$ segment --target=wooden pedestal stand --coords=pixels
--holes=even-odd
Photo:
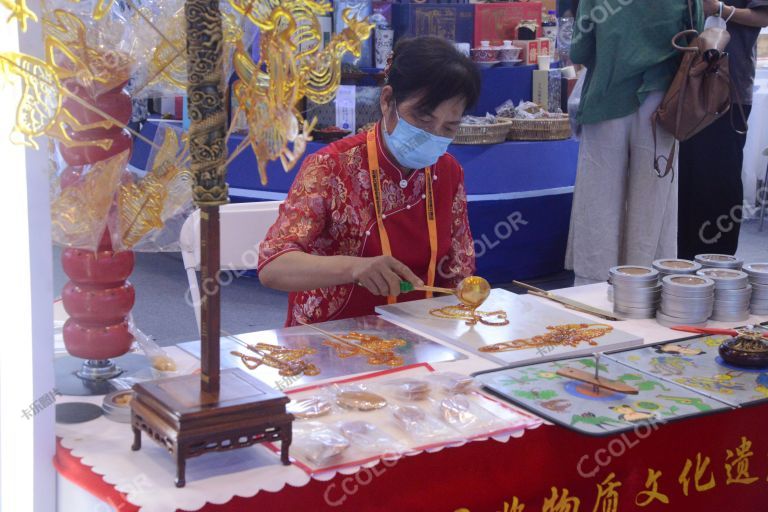
[[[185,486],[185,459],[210,452],[240,448],[267,441],[282,441],[282,464],[289,464],[288,452],[292,437],[292,416],[285,409],[288,398],[239,369],[229,369],[220,373],[220,261],[219,206],[228,202],[228,190],[225,180],[226,142],[226,122],[222,86],[222,67],[223,45],[221,15],[217,2],[205,0],[186,0],[185,13],[187,24],[188,84],[187,90],[190,122],[189,140],[192,173],[196,176],[193,191],[195,201],[201,210],[201,365],[201,376],[192,375],[138,384],[134,388],[135,396],[131,404],[131,420],[134,437],[133,450],[140,449],[142,431],[169,450],[177,464],[176,487]]]
[[[221,373],[221,391],[215,394],[199,391],[199,376],[191,375],[134,385],[136,395],[132,402],[132,426],[134,437],[132,449],[137,451],[141,446],[141,431],[145,432],[154,440],[167,448],[177,464],[176,487],[185,486],[185,467],[186,459],[207,453],[247,447],[256,443],[281,441],[281,459],[284,464],[289,464],[289,448],[291,441],[293,416],[285,412],[285,405],[290,399],[239,369],[228,369]]]

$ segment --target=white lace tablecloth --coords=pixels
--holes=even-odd
[[[286,486],[303,487],[310,482],[310,476],[296,466],[282,466],[277,455],[260,445],[228,452],[210,454],[187,460],[187,486],[180,489],[174,487],[175,466],[171,457],[158,445],[146,438],[141,450],[134,452],[130,449],[132,438],[130,425],[113,422],[102,417],[90,422],[74,425],[57,425],[57,433],[63,446],[68,449],[95,473],[103,476],[105,481],[113,485],[143,512],[167,512],[182,509],[192,511],[202,508],[206,503],[223,504],[235,497],[251,497],[262,491],[278,492]],[[651,320],[629,320],[621,322],[610,322],[618,328],[644,337],[646,343],[686,337],[691,334],[670,330]],[[602,283],[557,291],[563,295],[608,310],[612,308],[606,297],[606,285]],[[454,371],[467,374],[495,367],[492,363],[463,351],[468,356],[465,360],[432,364],[439,371]],[[176,359],[180,367],[188,369],[196,367],[197,361],[185,352],[174,347],[169,349],[169,354]],[[100,405],[103,397],[62,397],[61,401],[88,401]],[[311,477],[323,481],[330,480],[337,472],[329,472]],[[523,437],[524,431],[511,435],[499,436],[496,441],[507,442],[512,437]],[[353,474],[359,467],[340,470],[342,474]],[[754,323],[768,320],[768,317],[754,317],[749,320]],[[711,326],[726,327],[730,325],[713,322]],[[372,467],[376,462],[365,465]]]

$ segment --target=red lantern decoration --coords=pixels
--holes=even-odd
[[[68,247],[62,253],[62,266],[69,279],[62,292],[62,304],[70,317],[63,328],[64,344],[70,355],[86,360],[76,374],[85,382],[102,382],[120,374],[122,370],[110,360],[128,353],[133,340],[127,319],[135,300],[135,291],[127,279],[134,267],[134,254],[130,251],[113,252],[109,231],[105,230],[96,251]],[[60,154],[69,166],[62,174],[60,183],[63,189],[79,180],[83,166],[92,165],[132,148],[131,134],[118,125],[107,128],[96,128],[78,131],[72,125],[68,131],[72,139],[79,142],[110,140],[111,144],[108,149],[93,145],[79,147],[60,144]],[[125,124],[131,119],[131,97],[120,87],[94,97],[86,87],[69,81],[65,86],[83,101],[68,99],[62,104],[81,126],[107,121]],[[69,392],[79,394],[97,394],[105,391],[100,388],[85,384],[80,392]],[[82,104],[92,105],[107,115],[103,116]]]

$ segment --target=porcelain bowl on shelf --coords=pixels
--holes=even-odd
[[[497,61],[479,62],[475,61],[475,65],[480,69],[488,69],[500,64],[500,61],[496,60]]]
[[[522,48],[516,47],[502,47],[504,46],[498,48],[499,52],[499,58],[502,62],[517,61]]]
[[[472,60],[480,66],[487,64],[492,65],[499,62],[499,51],[497,47],[483,46],[471,49]]]

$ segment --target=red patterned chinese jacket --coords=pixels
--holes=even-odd
[[[307,157],[297,175],[273,225],[260,246],[258,270],[288,251],[302,251],[310,254],[374,257],[382,254],[371,190],[365,133],[340,140]],[[381,173],[384,224],[390,239],[393,257],[404,263],[426,283],[430,252],[425,206],[425,174],[423,169],[412,172],[406,180],[400,170],[383,151],[379,125],[376,129],[378,155]],[[467,208],[462,168],[451,155],[445,154],[432,166],[438,240],[436,286],[455,287],[461,279],[475,272],[474,247],[467,216]],[[297,325],[296,320],[313,323],[372,314],[376,306],[386,304],[386,297],[374,295],[364,288],[352,283],[333,287],[290,293],[286,326]],[[397,296],[398,302],[424,298],[424,292],[412,292]]]

